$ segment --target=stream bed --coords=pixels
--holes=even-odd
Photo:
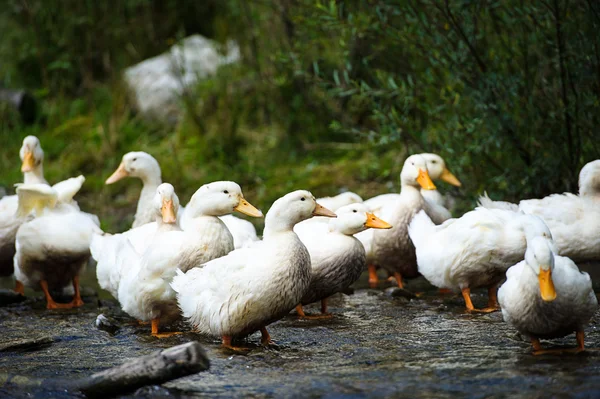
[[[83,281],[85,306],[71,310],[46,310],[42,293],[26,290],[27,300],[0,308],[0,344],[16,339],[45,338],[49,343],[33,350],[0,351],[0,397],[70,398],[82,395],[60,386],[60,381],[74,380],[119,364],[130,358],[145,355],[167,347],[195,340],[203,345],[211,361],[211,370],[156,386],[145,387],[125,397],[167,397],[184,398],[207,397],[312,397],[341,398],[379,397],[427,398],[464,397],[477,398],[500,397],[522,398],[573,397],[600,397],[600,353],[593,350],[578,354],[532,356],[530,342],[523,339],[502,320],[501,312],[471,315],[465,312],[462,298],[457,295],[440,294],[421,279],[410,281],[407,288],[414,292],[423,292],[418,298],[392,297],[382,289],[368,289],[364,275],[351,295],[337,295],[328,302],[335,317],[329,320],[297,320],[295,312],[267,328],[277,346],[265,348],[259,346],[259,333],[251,336],[246,345],[251,349],[243,355],[220,348],[220,340],[195,334],[182,323],[183,334],[160,339],[150,336],[150,327],[141,325],[123,313],[116,302],[96,286],[93,268],[89,268]],[[586,329],[586,347],[600,349],[599,312]],[[114,335],[95,327],[95,320],[100,313],[115,320],[120,328]],[[547,347],[575,347],[574,334],[562,339],[541,343]],[[484,290],[473,295],[475,306],[483,306],[487,301]],[[304,308],[309,313],[318,312],[318,305]]]

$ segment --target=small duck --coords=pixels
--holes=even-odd
[[[528,244],[534,237],[541,237],[546,240],[553,246],[552,237],[549,229],[540,218],[518,212],[496,209],[488,209],[479,207],[457,219],[450,219],[437,227],[422,210],[414,217],[409,228],[409,234],[416,248],[416,254],[419,272],[432,284],[438,287],[462,292],[468,312],[490,312],[499,310],[496,293],[498,286],[504,278],[506,271],[510,266],[523,259]],[[470,290],[479,287],[488,288],[489,303],[487,308],[477,309],[473,306],[470,296]]]
[[[152,335],[159,337],[167,336],[172,334],[159,334],[159,324],[168,324],[178,319],[180,315],[175,294],[170,284],[178,267],[187,268],[193,267],[195,261],[190,253],[190,247],[186,236],[177,224],[177,214],[179,207],[179,200],[172,185],[163,183],[157,187],[153,205],[156,216],[157,228],[146,251],[140,256],[132,253],[130,248],[125,248],[130,263],[118,287],[118,298],[123,310],[130,315],[141,321],[151,321]]]
[[[300,190],[290,193],[275,201],[266,216],[263,240],[248,248],[237,249],[227,255],[209,262],[199,268],[195,268],[185,273],[178,271],[172,283],[172,287],[177,293],[178,304],[184,316],[200,333],[220,336],[224,347],[237,349],[231,345],[234,338],[242,338],[260,329],[262,336],[261,343],[266,346],[272,342],[266,327],[289,313],[299,303],[309,287],[311,275],[310,269],[311,265],[309,252],[293,230],[295,224],[314,216],[324,216],[335,217],[334,213],[318,204],[310,191]]]
[[[414,215],[426,206],[423,198],[420,192],[420,188],[429,189],[436,189],[429,176],[425,159],[419,155],[412,155],[406,159],[400,176],[401,184],[401,190],[400,197],[383,208],[378,216],[391,223],[393,227],[388,230],[373,230],[373,236],[370,244],[372,255],[372,264],[383,268],[393,274],[399,287],[403,289],[403,278],[415,278],[419,275],[414,246],[408,234],[408,226]]]
[[[94,216],[79,211],[78,206],[71,199],[79,190],[84,180],[83,175],[63,182],[56,189],[45,184],[21,184],[16,187],[19,203],[18,216],[29,215],[35,209],[35,218],[19,227],[16,237],[16,250],[14,261],[16,284],[15,291],[24,294],[24,286],[42,289],[46,297],[48,309],[79,307],[83,305],[79,289],[79,275],[87,263],[90,256],[89,245],[94,232],[101,233]],[[61,290],[69,283],[73,284],[75,294],[72,302],[68,304],[57,304],[50,295],[50,290]]]
[[[229,230],[220,217],[236,211],[255,217],[262,217],[262,213],[248,202],[244,197],[240,186],[236,182],[218,181],[201,186],[192,197],[188,209],[189,219],[187,228],[181,236],[186,243],[188,250],[188,262],[178,266],[184,271],[213,259],[226,255],[234,249],[234,240]],[[93,237],[91,247],[92,255],[97,262],[97,275],[100,286],[111,293],[114,297],[118,299],[119,285],[124,273],[128,270],[131,263],[130,259],[145,253],[152,244],[160,226],[159,220],[133,229],[121,234],[111,235],[97,235]],[[154,206],[157,205],[155,193]]]
[[[507,209],[517,209],[526,213],[541,217],[551,230],[558,252],[561,256],[565,256],[576,262],[593,261],[600,260],[600,160],[595,160],[585,165],[582,169],[579,176],[579,194],[575,195],[570,193],[556,194],[540,199],[521,200],[518,205],[501,201],[492,201],[485,195],[480,198],[480,204],[488,208]]]
[[[565,350],[542,350],[539,338],[558,338],[576,332],[577,348],[568,351],[580,352],[584,350],[584,328],[597,310],[598,304],[596,296],[592,288],[592,282],[588,273],[582,273],[571,259],[556,255],[545,239],[537,237],[528,242],[524,260],[513,266],[506,272],[507,280],[500,288],[498,295],[504,320],[515,327],[518,331],[531,339],[535,355],[559,352],[565,352]]]
[[[342,291],[358,280],[364,268],[366,257],[365,249],[360,241],[352,235],[370,228],[381,229],[388,229],[392,226],[369,212],[367,207],[359,202],[338,208],[336,212],[337,218],[329,220],[329,224],[317,223],[310,225],[299,223],[294,229],[308,250],[311,258],[311,278],[308,290],[296,308],[298,315],[302,318],[328,318],[332,315],[327,312],[327,298],[334,294]],[[302,306],[321,300],[321,315],[315,316],[309,316],[304,313]]]
[[[0,277],[9,276],[13,274],[13,259],[15,252],[15,240],[18,229],[22,224],[31,219],[30,215],[25,215],[21,217],[17,217],[18,201],[18,195],[3,196],[0,200]],[[21,169],[24,176],[24,183],[29,184],[48,184],[44,177],[43,168],[44,153],[39,140],[36,136],[28,136],[24,138],[19,154],[22,162]]]

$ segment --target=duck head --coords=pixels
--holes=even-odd
[[[195,192],[190,201],[188,208],[194,218],[201,215],[214,216],[221,216],[233,213],[235,211],[254,217],[263,217],[262,212],[249,203],[244,197],[241,188],[237,183],[229,181],[217,181],[202,186]]]
[[[346,235],[353,235],[369,228],[384,229],[388,229],[393,226],[382,220],[370,212],[367,206],[360,204],[352,204],[341,207],[336,211],[337,218],[331,220],[330,225],[332,229]]]
[[[33,172],[37,169],[40,169],[42,166],[44,155],[39,139],[35,136],[30,135],[24,138],[22,146],[20,150],[20,156],[22,163],[21,171],[24,173]]]
[[[156,181],[160,182],[161,176],[161,170],[157,160],[149,154],[145,152],[129,152],[123,156],[121,163],[115,172],[106,180],[105,184],[112,184],[126,177],[135,177],[139,178],[143,181]]]
[[[298,190],[287,194],[274,202],[266,215],[264,237],[272,233],[281,232],[292,231],[295,224],[315,216],[337,217],[335,213],[317,203],[314,196],[308,191],[304,190]]]
[[[426,159],[417,154],[408,157],[405,162],[400,175],[401,185],[406,186],[420,187],[426,190],[435,190],[436,188],[431,179],[428,172]]]
[[[153,205],[157,213],[157,223],[174,224],[177,222],[177,215],[179,208],[179,200],[172,185],[168,183],[163,183],[157,187],[156,194],[153,200]]]
[[[541,298],[547,302],[553,301],[557,296],[552,278],[552,274],[554,267],[554,254],[546,239],[539,236],[530,241],[529,240],[525,256],[525,261],[528,265],[538,277]]]
[[[585,165],[580,172],[579,179],[579,192],[581,196],[591,196],[596,197],[600,196],[600,160],[595,160]]]
[[[461,183],[448,169],[443,158],[436,154],[430,153],[424,153],[420,154],[425,160],[427,164],[427,168],[429,175],[432,180],[437,180],[439,179],[457,187],[461,187]]]

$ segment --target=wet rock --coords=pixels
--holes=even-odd
[[[14,303],[18,303],[26,300],[26,298],[22,295],[12,290],[8,289],[0,289],[0,306],[4,306],[9,305]]]
[[[416,296],[413,292],[397,287],[390,287],[384,291],[385,295],[395,298],[399,298],[414,299],[416,298]]]
[[[13,340],[6,342],[0,343],[0,352],[17,352],[32,351],[41,349],[51,345],[54,341],[53,337],[46,336],[30,339],[21,339]]]
[[[120,329],[120,325],[113,319],[108,317],[103,314],[99,314],[95,321],[95,326],[99,329],[107,332],[112,335],[113,335]]]
[[[156,353],[128,361],[121,365],[95,374],[75,384],[79,390],[89,397],[106,397],[126,393],[145,386],[160,384],[175,379],[207,370],[210,364],[205,352],[197,341],[172,347]]]

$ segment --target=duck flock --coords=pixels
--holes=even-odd
[[[184,209],[172,185],[162,182],[159,162],[146,152],[128,152],[105,184],[112,184],[126,177],[138,177],[143,183],[132,229],[119,234],[104,233],[96,216],[82,211],[73,198],[86,180],[82,175],[50,186],[43,176],[44,154],[38,137],[25,137],[20,153],[24,182],[16,185],[16,194],[0,199],[0,276],[14,275],[16,291],[23,294],[25,286],[45,292],[48,310],[82,306],[78,277],[93,256],[99,284],[117,299],[125,312],[142,322],[151,322],[151,334],[158,337],[171,335],[160,330],[183,316],[195,332],[221,338],[223,346],[237,350],[236,342],[259,330],[263,346],[272,342],[266,327],[295,310],[300,318],[329,318],[327,298],[350,287],[368,269],[370,286],[378,287],[377,268],[383,268],[401,289],[405,280],[423,275],[433,286],[463,294],[467,312],[502,311],[504,319],[531,340],[535,355],[553,351],[541,349],[540,340],[576,333],[576,352],[584,350],[584,329],[598,307],[589,274],[580,272],[575,262],[600,261],[600,159],[584,165],[579,178],[579,194],[555,194],[542,199],[523,200],[518,204],[492,201],[486,196],[480,198],[478,207],[458,218],[452,218],[433,182],[439,179],[460,187],[460,182],[447,168],[443,159],[436,154],[418,154],[407,157],[400,174],[401,192],[382,195],[364,201],[356,194],[349,192],[316,200],[309,190],[296,190],[276,200],[266,214],[262,240],[251,223],[231,215],[236,211],[255,218],[264,215],[244,198],[240,185],[229,181],[217,181],[200,186]],[[470,297],[471,289],[488,288],[489,303],[484,309],[475,309]],[[73,287],[73,301],[67,304],[54,302],[51,293]],[[321,314],[306,315],[302,306],[318,301],[321,305]]]

